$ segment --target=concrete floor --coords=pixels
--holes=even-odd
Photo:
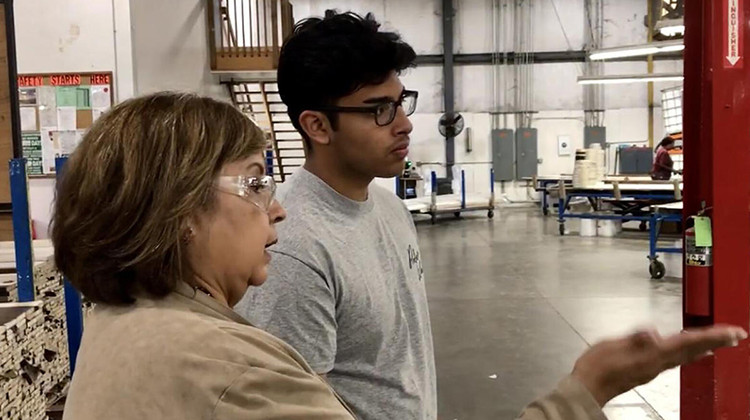
[[[679,331],[681,324],[681,287],[678,279],[650,280],[647,263],[648,241],[645,234],[628,234],[619,238],[582,238],[577,235],[577,222],[569,222],[570,236],[560,237],[555,217],[544,218],[538,210],[529,208],[496,211],[494,220],[488,220],[485,213],[467,214],[463,220],[444,219],[435,224],[417,221],[430,304],[438,374],[439,418],[446,420],[514,419],[525,404],[552,389],[560,379],[570,371],[578,355],[589,345],[603,338],[626,333],[640,326],[655,326],[663,333]],[[605,410],[611,420],[679,419],[679,371],[674,370],[664,374],[651,383],[613,401]]]

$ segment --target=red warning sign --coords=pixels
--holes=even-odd
[[[81,84],[81,74],[64,74],[62,75],[54,75],[50,76],[50,84],[54,86],[75,86]]]
[[[743,64],[743,44],[744,24],[742,20],[743,12],[743,0],[724,0],[725,7],[723,35],[724,39],[724,68],[742,68]]]

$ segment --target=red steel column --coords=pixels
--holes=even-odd
[[[746,54],[749,43],[750,4],[744,4],[746,0],[685,0],[686,47],[685,52],[684,116],[683,121],[685,153],[684,218],[695,215],[705,203],[713,224],[714,263],[711,274],[711,296],[706,297],[711,304],[711,317],[697,317],[684,313],[684,327],[715,324],[734,324],[748,329],[750,321],[750,66]],[[725,420],[746,419],[750,418],[750,352],[746,342],[739,348],[717,351],[716,356],[681,369],[681,420]]]

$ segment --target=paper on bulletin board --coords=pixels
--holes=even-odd
[[[73,86],[64,86],[56,88],[56,105],[59,107],[71,107],[76,108],[78,100],[77,95],[77,87]]]
[[[48,130],[43,130],[41,133],[42,159],[43,161],[43,174],[53,174],[55,171],[55,148],[53,136],[54,131]]]
[[[77,144],[76,142],[77,136],[77,130],[71,130],[69,131],[61,131],[55,132],[57,141],[55,143],[56,148],[57,148],[55,157],[63,157],[68,156],[74,151]]]
[[[92,108],[92,120],[94,121],[98,120],[99,117],[109,109],[103,108]]]
[[[94,109],[105,109],[105,110],[111,106],[111,95],[110,86],[106,85],[91,85],[91,107]]]
[[[57,104],[56,97],[56,91],[55,87],[49,86],[41,86],[37,88],[38,95],[39,125],[42,130],[48,129],[57,128],[57,115],[56,108]]]
[[[22,134],[22,143],[23,155],[27,160],[27,173],[30,175],[43,175],[43,158],[42,151],[41,134],[37,132],[38,133],[26,133]]]
[[[19,102],[21,106],[28,105],[38,105],[38,93],[36,87],[23,87],[19,89]]]
[[[81,143],[86,132],[86,130],[76,130],[75,139],[75,147],[77,147]]]
[[[21,130],[25,132],[32,131],[38,131],[36,107],[32,106],[22,106],[20,108]]]
[[[76,88],[76,108],[80,110],[83,109],[91,109],[91,92],[89,86],[80,86]]]
[[[78,136],[78,130],[57,131],[51,130],[46,130],[41,132],[42,154],[44,168],[43,169],[45,174],[51,174],[55,172],[55,159],[59,157],[64,157],[69,156],[75,149]]]
[[[39,117],[40,127],[42,130],[47,129],[56,129],[58,124],[58,120],[57,111],[55,107],[49,108],[45,107],[44,109],[40,107],[39,112]]]
[[[77,126],[76,107],[57,107],[57,126],[58,130],[62,131],[69,130],[77,130]]]
[[[42,107],[49,108],[54,108],[57,106],[56,95],[56,90],[54,86],[41,86],[37,88],[38,101],[38,105]]]

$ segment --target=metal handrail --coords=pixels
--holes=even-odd
[[[292,6],[289,0],[207,0],[208,12],[208,38],[212,70],[231,70],[250,71],[276,69],[282,42],[293,30],[294,23]]]

